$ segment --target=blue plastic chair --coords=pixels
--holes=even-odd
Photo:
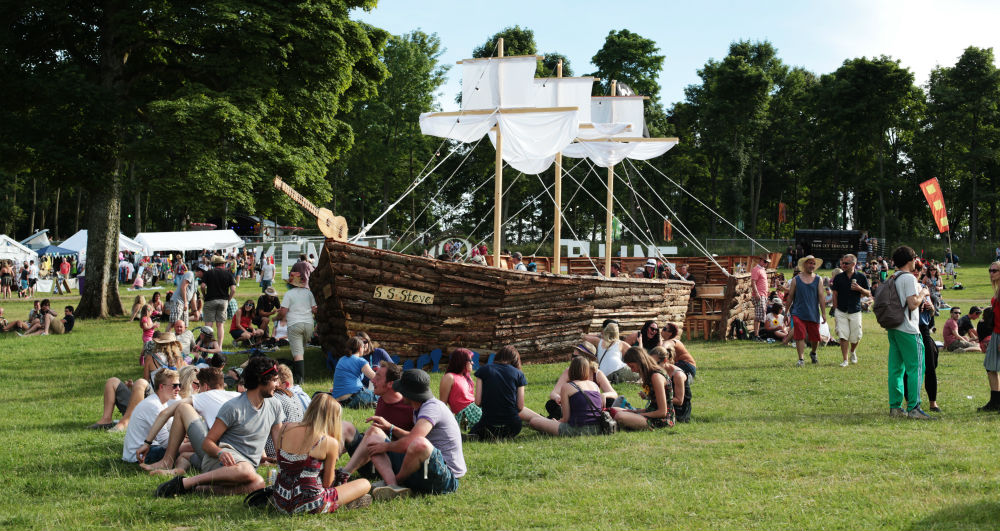
[[[493,364],[496,353],[494,352],[495,353],[491,353],[488,358],[487,364]]]
[[[473,367],[473,371],[478,370],[478,369],[480,365],[479,363],[480,355],[478,352],[473,351],[472,359]]]
[[[398,355],[391,355],[390,357],[392,360],[394,364],[399,364],[400,358]]]
[[[443,354],[441,349],[434,349],[429,355],[430,360],[432,364],[431,372],[439,372],[439,365],[442,358]]]
[[[414,367],[418,369],[423,369],[424,366],[430,363],[430,356],[427,354],[421,354],[417,359]]]
[[[414,368],[414,364],[413,360],[408,359],[403,363],[402,368],[404,371],[407,370]]]

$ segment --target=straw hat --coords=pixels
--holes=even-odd
[[[222,256],[218,255],[213,255],[211,259],[212,266],[213,265],[222,265],[226,264],[226,261]]]
[[[804,263],[810,260],[818,263],[818,259],[812,255],[808,255],[799,259],[797,263],[797,267],[799,270],[803,270]]]
[[[175,333],[171,331],[172,332],[161,333],[158,337],[154,337],[152,340],[159,344],[165,344],[178,342]]]

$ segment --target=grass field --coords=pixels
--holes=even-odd
[[[822,348],[819,365],[796,368],[794,348],[754,343],[689,343],[699,369],[693,388],[693,422],[653,433],[624,433],[609,437],[562,439],[541,436],[528,429],[511,442],[465,444],[469,472],[455,495],[398,500],[362,510],[294,519],[244,509],[240,497],[156,499],[151,494],[162,478],[149,476],[120,460],[123,435],[83,429],[100,416],[102,384],[108,376],[140,377],[137,359],[140,344],[138,324],[120,319],[105,322],[81,321],[71,335],[32,338],[0,337],[0,476],[0,527],[14,529],[125,528],[163,530],[212,529],[517,529],[529,528],[669,529],[994,529],[998,527],[998,415],[975,412],[989,397],[980,354],[942,354],[938,370],[941,421],[929,423],[888,418],[886,370],[887,339],[868,313],[857,366],[839,368],[839,348]],[[945,291],[945,299],[964,308],[989,301],[988,276],[984,264],[961,268],[964,291]],[[562,365],[527,365],[527,406],[540,411]],[[328,390],[331,383],[318,350],[307,351],[307,391]],[[27,315],[28,303],[2,301],[9,319]],[[635,385],[617,387],[633,404],[640,403]],[[240,299],[258,295],[254,282],[243,282]],[[362,425],[365,412],[349,411],[346,417]],[[55,299],[56,309],[76,300]],[[135,294],[122,290],[127,303]],[[440,375],[432,375],[433,390]]]

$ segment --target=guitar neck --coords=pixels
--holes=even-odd
[[[276,176],[274,182],[275,187],[283,192],[308,211],[314,216],[318,217],[319,211],[317,207],[310,201],[304,197],[286,183]]]

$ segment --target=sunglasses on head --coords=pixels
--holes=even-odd
[[[987,270],[991,273],[993,273],[1000,272],[1000,269],[994,268],[990,268]]]

